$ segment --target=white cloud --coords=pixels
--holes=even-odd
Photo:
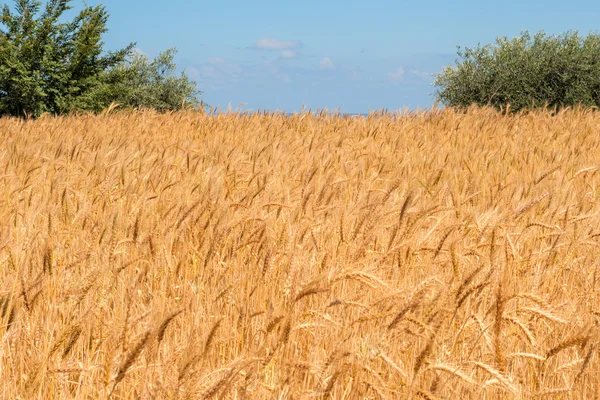
[[[412,68],[414,69],[409,70],[409,73],[413,75],[417,76],[423,79],[426,79],[432,77],[433,74],[425,71],[423,71],[416,69]]]
[[[301,42],[297,41],[285,40],[280,40],[269,38],[264,38],[259,40],[255,43],[253,47],[260,50],[292,50],[301,47]]]
[[[349,79],[355,81],[357,81],[361,79],[361,75],[360,73],[356,71],[352,71],[349,75]]]
[[[225,66],[224,71],[225,72],[229,74],[238,75],[242,73],[243,73],[243,69],[240,66],[231,64]]]
[[[218,64],[224,64],[225,62],[226,61],[222,58],[218,57],[209,57],[208,59],[208,63],[211,64],[215,65]]]
[[[325,57],[320,61],[319,66],[322,69],[331,70],[335,68],[334,64],[330,58],[329,57]]]
[[[283,50],[281,53],[281,57],[287,59],[291,59],[296,57],[296,52],[292,50]]]
[[[281,74],[277,74],[277,78],[278,78],[285,83],[287,83],[291,82],[291,79],[289,75],[284,73],[279,73]]]
[[[137,47],[134,47],[131,54],[133,58],[139,57],[143,57],[147,58],[148,57],[146,53],[144,51]]]
[[[203,87],[210,85],[223,85],[235,83],[240,81],[248,76],[248,74],[240,65],[233,64],[221,59],[214,59],[210,58],[206,63],[194,66],[188,66],[185,70],[189,77],[199,83]]]
[[[188,67],[184,69],[187,75],[188,74],[191,79],[197,81],[201,79],[201,75],[199,70],[193,67]]]
[[[201,70],[201,76],[204,78],[216,78],[217,76],[217,74],[215,68],[211,66],[203,66]]]
[[[396,81],[399,81],[403,79],[405,73],[403,67],[400,67],[395,71],[388,74],[389,79]]]

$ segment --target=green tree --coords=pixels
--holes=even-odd
[[[505,37],[497,39],[494,45],[479,46],[473,49],[467,48],[463,51],[459,46],[456,66],[446,67],[433,84],[439,88],[435,98],[444,105],[462,108],[475,104],[481,106],[490,105],[498,109],[505,109],[509,104],[511,110],[516,111],[528,108],[544,107],[559,108],[578,105],[600,107],[600,35],[591,33],[586,37],[582,37],[575,31],[556,36],[550,36],[541,31],[532,37],[526,30],[520,36],[510,40]]]
[[[15,0],[14,13],[7,4],[2,6],[0,17],[0,115],[25,116],[37,117],[43,113],[62,114],[77,110],[99,111],[116,101],[124,107],[153,107],[161,110],[174,109],[197,104],[195,85],[184,75],[177,77],[173,76],[176,67],[173,61],[175,51],[171,48],[152,61],[134,53],[134,42],[119,51],[103,51],[102,35],[107,31],[108,14],[103,6],[85,6],[71,22],[63,22],[63,13],[71,8],[71,0],[47,0],[44,8],[39,0]]]
[[[134,52],[125,60],[102,74],[101,83],[86,98],[87,103],[105,105],[118,102],[120,108],[153,108],[161,111],[174,110],[198,106],[200,103],[197,96],[201,93],[196,90],[196,85],[182,72],[180,76],[175,76],[176,66],[173,60],[176,53],[176,48],[170,48],[158,55],[152,62],[143,54],[139,52]]]

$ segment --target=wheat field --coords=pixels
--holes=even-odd
[[[97,116],[48,117],[36,120],[0,119],[0,399],[468,399],[594,398],[600,390],[600,112],[588,110],[543,111],[509,116],[474,108],[465,113],[444,110],[350,118],[328,113],[207,115],[192,111],[163,115],[151,112],[108,113]]]

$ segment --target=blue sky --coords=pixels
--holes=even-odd
[[[87,4],[104,4],[110,15],[105,42],[107,49],[117,49],[135,41],[138,48],[151,58],[169,47],[178,47],[177,65],[198,83],[204,101],[214,106],[237,108],[243,102],[242,110],[277,109],[290,112],[299,110],[304,103],[307,108],[339,109],[343,112],[360,113],[383,108],[391,110],[432,106],[432,75],[456,59],[456,46],[469,47],[493,42],[497,36],[518,36],[523,29],[533,33],[543,29],[551,35],[575,29],[584,34],[598,30],[599,1],[524,1],[506,0],[498,2],[433,0],[423,1],[380,0],[362,1],[305,0],[299,1],[230,1],[87,0]],[[80,0],[74,0],[73,5],[78,9]]]

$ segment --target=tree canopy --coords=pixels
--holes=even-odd
[[[433,84],[439,88],[436,94],[436,99],[444,105],[464,108],[474,104],[481,106],[489,105],[499,109],[505,109],[509,106],[512,111],[541,107],[559,108],[578,105],[600,107],[600,35],[592,33],[585,37],[580,36],[576,31],[554,36],[540,32],[532,36],[526,31],[519,37],[511,39],[497,38],[496,43],[474,48],[458,49],[458,58],[455,66],[446,67]]]
[[[15,0],[13,12],[8,5],[3,5],[0,16],[0,115],[25,116],[37,117],[43,113],[62,114],[74,111],[100,111],[116,101],[122,107],[144,107],[169,110],[198,105],[198,91],[185,74],[175,76],[176,66],[173,61],[176,49],[168,49],[151,61],[145,56],[135,52],[135,42],[117,51],[103,51],[102,35],[107,31],[108,14],[104,6],[86,6],[70,22],[63,22],[63,13],[71,8],[71,0],[47,0],[44,7],[39,0]]]

